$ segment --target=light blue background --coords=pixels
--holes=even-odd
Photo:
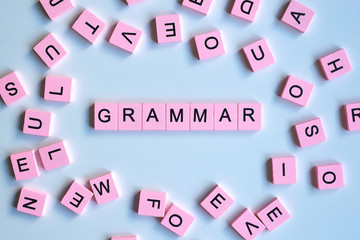
[[[329,239],[358,239],[358,228],[360,209],[360,169],[359,148],[360,132],[349,132],[342,128],[340,110],[342,104],[360,101],[360,73],[357,65],[360,61],[358,18],[360,2],[355,0],[345,1],[323,0],[301,2],[317,12],[307,32],[301,34],[277,20],[287,1],[283,0],[263,0],[254,23],[248,23],[227,13],[232,0],[215,0],[208,17],[182,7],[177,0],[146,0],[129,8],[121,0],[74,0],[76,7],[55,21],[50,21],[36,0],[2,1],[0,12],[0,71],[1,77],[14,70],[18,71],[29,95],[8,108],[0,102],[1,163],[0,172],[0,239],[107,239],[112,235],[130,233],[137,234],[144,240],[166,240],[179,238],[160,224],[158,219],[140,216],[133,210],[135,194],[141,189],[152,189],[168,192],[168,202],[174,202],[194,215],[196,219],[184,238],[190,240],[241,239],[228,224],[246,207],[255,212],[274,196],[279,197],[291,214],[292,218],[273,232],[264,231],[258,239]],[[257,101],[263,104],[263,131],[254,132],[96,132],[89,125],[89,107],[97,100],[120,102],[236,102]],[[8,156],[12,153],[37,148],[59,140],[64,139],[67,143],[72,163],[64,168],[42,173],[39,178],[18,182],[13,178]],[[77,216],[58,203],[71,182],[76,179],[83,183],[108,171],[114,171],[122,197],[101,207],[92,201],[83,215]],[[291,154],[297,157],[298,183],[290,186],[275,186],[267,180],[267,162],[270,156]],[[338,190],[319,191],[311,185],[311,170],[314,165],[334,161],[343,162],[346,187]],[[159,45],[152,40],[151,21],[155,16],[178,12],[181,16],[183,39],[181,43]],[[74,101],[68,105],[43,101],[40,93],[41,83],[46,75],[70,76],[74,78]],[[220,28],[224,39],[226,55],[206,61],[199,61],[194,56],[190,41],[191,37]],[[328,141],[302,150],[294,144],[290,129],[295,124],[315,117],[322,118]],[[141,29],[145,32],[135,55],[128,54],[104,41],[118,19]],[[273,65],[254,74],[248,69],[239,49],[262,37],[266,38],[277,62]],[[27,108],[51,111],[54,117],[52,136],[47,138],[24,135],[20,129],[21,115]],[[301,108],[280,99],[277,94],[282,83],[289,74],[313,83],[315,88],[307,107]],[[317,59],[340,48],[346,48],[354,71],[332,81],[324,81],[316,63]],[[199,206],[199,202],[214,185],[220,183],[235,198],[235,204],[218,220],[214,220]],[[39,218],[17,212],[15,208],[19,191],[22,185],[49,193],[45,217]],[[55,34],[69,52],[66,58],[51,70],[46,67],[32,50],[33,46],[50,32]],[[87,8],[109,24],[94,46],[90,44],[70,28],[83,8]]]

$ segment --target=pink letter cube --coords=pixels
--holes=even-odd
[[[235,218],[231,225],[235,230],[237,232],[246,240],[251,240],[256,238],[265,228],[265,227],[262,223],[250,210],[246,209],[239,215],[239,216]]]
[[[79,215],[83,212],[84,209],[91,199],[93,195],[93,193],[85,187],[75,181],[74,181],[64,196],[61,201],[61,204],[68,208]]]
[[[157,16],[155,19],[157,35],[157,42],[160,43],[179,42],[182,40],[181,36],[180,15],[176,14],[171,15]]]
[[[317,188],[320,190],[339,188],[344,187],[344,182],[342,164],[340,163],[334,163],[336,164],[320,165],[315,166],[315,170],[317,183]]]
[[[209,11],[212,1],[213,0],[183,0],[182,5],[188,8],[196,11],[205,15],[207,15]]]
[[[119,106],[119,117],[118,121],[119,123],[118,130],[135,130],[139,131],[142,130],[142,103],[120,103]]]
[[[138,214],[140,215],[147,216],[160,217],[164,217],[165,213],[166,196],[166,192],[157,192],[141,190],[140,193],[138,210]]]
[[[47,14],[50,19],[53,20],[65,13],[73,8],[73,5],[71,1],[69,0],[40,0],[40,2]]]
[[[98,102],[94,104],[94,129],[97,130],[117,130],[118,124],[118,120],[117,122],[118,116],[118,108],[116,103],[102,103]]]
[[[28,134],[41,136],[45,136],[45,137],[49,136],[50,130],[51,117],[51,113],[50,112],[46,112],[33,110],[26,110],[25,114],[23,130],[23,133]]]
[[[3,100],[6,105],[10,105],[20,99],[27,95],[19,80],[15,72],[13,72],[0,79],[0,94]]]
[[[306,31],[315,13],[314,11],[307,7],[301,4],[294,0],[291,0],[284,14],[281,19],[281,21],[290,26],[303,33]]]
[[[112,237],[111,240],[137,240],[137,236],[135,235],[131,235],[133,236],[124,236]]]
[[[176,206],[176,205],[172,204],[168,209],[166,213],[164,218],[162,219],[161,224],[176,234],[180,236],[184,236],[186,232],[194,220],[194,217],[188,213]]]
[[[271,158],[272,172],[272,182],[275,184],[292,184],[296,183],[297,180],[296,175],[296,161],[295,157],[291,156],[287,157],[279,157]]]
[[[214,106],[214,130],[237,130],[238,126],[238,104],[236,103],[215,103]]]
[[[30,214],[36,216],[40,217],[43,215],[46,198],[46,194],[34,191],[24,187],[21,190],[17,206],[17,211],[18,211]]]
[[[95,41],[104,29],[106,25],[105,23],[89,11],[85,9],[78,18],[73,25],[72,28],[83,37],[91,43],[94,43]]]
[[[313,84],[307,82],[296,78],[292,76],[289,76],[287,80],[286,84],[281,95],[281,99],[282,98],[292,102],[305,107],[309,99],[314,86],[313,85]]]
[[[190,104],[186,103],[170,103],[166,104],[166,130],[181,130],[185,131],[190,130]]]
[[[34,152],[33,150],[29,151],[10,155],[10,157],[16,181],[32,178],[37,177],[40,175]]]
[[[347,130],[352,131],[356,130],[360,130],[360,103],[352,103],[354,104],[349,104],[345,105],[345,115]]]
[[[33,48],[34,50],[46,65],[50,68],[51,68],[64,57],[67,53],[67,52],[60,44],[51,33],[42,40]]]
[[[109,40],[109,44],[110,43],[131,53],[134,53],[136,46],[137,46],[142,35],[142,31],[133,27],[122,22],[118,22]]]
[[[264,68],[274,63],[275,63],[275,61],[268,45],[265,38],[262,39],[251,44],[243,48],[243,51],[248,61],[253,72],[255,72]]]
[[[166,110],[165,103],[143,103],[143,130],[164,130],[166,129],[165,110]]]
[[[326,140],[325,134],[323,128],[322,123],[320,118],[317,118],[306,122],[295,125],[295,128],[299,144],[300,147],[303,148],[320,143]]]
[[[48,76],[45,78],[44,99],[49,101],[70,102],[71,100],[71,88],[72,80],[71,78],[57,77]]]
[[[203,103],[205,104],[197,103],[191,103],[190,106],[190,129],[193,130],[213,130],[213,125],[214,120],[213,118],[214,104],[212,103]]]
[[[98,204],[100,205],[119,198],[119,194],[114,181],[113,177],[111,173],[109,173],[102,176],[93,179],[89,181],[91,187],[94,194],[95,199]]]
[[[253,22],[254,20],[261,1],[262,0],[235,0],[234,4],[231,11],[231,15],[233,15],[241,18],[250,22]]]
[[[201,203],[200,205],[212,216],[216,219],[223,215],[223,214],[234,202],[232,198],[218,185],[210,192],[210,193]]]
[[[38,150],[42,162],[45,170],[47,171],[64,166],[70,164],[70,162],[63,141],[62,141],[43,147]]]
[[[221,35],[221,32],[219,30],[211,32],[195,36],[194,38],[196,46],[199,59],[202,60],[215,57],[220,56],[225,54],[225,51]]]
[[[283,223],[290,218],[290,215],[285,208],[278,198],[275,198],[267,205],[255,214],[270,232],[271,232]]]
[[[324,74],[326,79],[327,80],[331,80],[344,74],[351,71],[352,69],[351,65],[349,61],[346,53],[344,49],[341,49],[324,57],[319,60],[320,63]]]
[[[239,103],[238,106],[238,115],[239,113],[238,122],[238,130],[261,130],[262,126],[262,113],[261,104],[259,103]]]

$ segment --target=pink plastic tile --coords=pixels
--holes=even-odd
[[[317,118],[306,122],[295,125],[295,128],[299,144],[300,147],[303,148],[320,143],[326,140],[325,134],[323,128],[322,123],[320,118]]]
[[[0,79],[0,94],[3,100],[6,105],[10,105],[15,102],[27,95],[17,76],[15,72],[13,72]]]
[[[144,0],[126,0],[127,5],[129,5],[129,6],[137,3],[142,1]]]
[[[114,45],[131,53],[135,53],[134,52],[137,46],[142,35],[142,31],[133,27],[122,22],[118,22],[108,42]]]
[[[213,120],[214,104],[212,103],[191,103],[190,106],[190,129],[193,130],[213,130],[213,126],[214,118]]]
[[[68,208],[79,215],[81,214],[91,199],[93,195],[93,193],[88,189],[82,185],[74,181],[64,196],[61,201],[61,204]]]
[[[40,175],[33,149],[32,151],[28,151],[20,153],[10,155],[10,157],[14,174],[17,181],[37,177]]]
[[[49,101],[70,102],[71,100],[71,90],[72,80],[71,78],[47,76],[45,79],[44,95],[44,99]]]
[[[345,112],[346,126],[348,131],[360,130],[360,103],[352,103],[354,104],[349,104],[345,105]]]
[[[68,165],[70,163],[66,150],[63,140],[59,142],[43,147],[38,150],[39,154],[45,170],[47,171],[64,166]]]
[[[341,49],[324,57],[319,60],[320,63],[324,74],[326,79],[327,80],[331,80],[340,76],[352,70],[352,68],[346,53],[344,49]]]
[[[166,104],[166,130],[180,130],[185,131],[190,130],[190,104],[186,103],[170,103]]]
[[[215,103],[214,106],[214,130],[237,130],[238,126],[238,104],[236,103]]]
[[[51,119],[51,114],[50,112],[46,112],[33,110],[26,110],[25,113],[23,129],[23,133],[28,134],[41,136],[45,136],[45,137],[49,136],[50,131]]]
[[[166,108],[165,103],[143,103],[143,130],[165,130],[166,128],[166,123],[165,114]]]
[[[273,56],[267,43],[265,38],[262,39],[251,44],[243,48],[243,51],[250,65],[252,71],[255,72],[264,68],[274,63],[275,63],[274,57]]]
[[[73,5],[71,1],[69,0],[40,0],[40,2],[47,14],[50,19],[53,20],[67,12],[73,8]]]
[[[239,113],[238,122],[238,130],[261,130],[262,126],[262,108],[260,103],[239,103],[238,106],[238,115]]]
[[[234,4],[231,11],[231,15],[233,15],[241,18],[250,22],[253,22],[254,20],[260,4],[261,0],[235,0]]]
[[[264,229],[265,231],[265,227],[261,222],[250,210],[246,209],[245,209],[239,216],[235,218],[231,225],[235,230],[237,232],[246,240],[250,240],[255,239]]]
[[[191,225],[195,218],[188,213],[176,206],[176,205],[172,204],[168,209],[166,212],[165,217],[162,219],[161,224],[176,234],[180,236],[184,236],[186,232]]]
[[[200,204],[210,215],[216,219],[219,219],[224,213],[234,202],[232,198],[218,185],[203,199],[203,200]]]
[[[102,176],[93,179],[89,181],[90,185],[96,201],[99,205],[115,200],[119,198],[119,194],[114,181],[113,177],[111,173],[109,173]]]
[[[166,196],[166,192],[158,192],[141,190],[140,193],[138,210],[138,214],[140,215],[147,216],[160,217],[164,217],[165,213]]]
[[[133,236],[124,236],[112,237],[111,240],[136,240],[138,239],[136,235],[131,235]]]
[[[278,198],[275,198],[267,205],[262,209],[256,213],[256,215],[269,231],[271,232],[290,218],[290,215]]]
[[[46,65],[50,68],[51,68],[63,58],[67,53],[67,52],[55,38],[53,34],[49,34],[43,39],[33,48],[34,50]]]
[[[120,103],[119,106],[119,116],[118,121],[119,123],[118,130],[135,130],[139,131],[142,130],[142,103]]]
[[[339,188],[344,187],[344,181],[342,164],[340,163],[334,163],[336,164],[320,165],[315,166],[316,180],[317,188],[320,190]]]
[[[284,14],[281,19],[281,21],[303,33],[306,31],[315,13],[314,11],[307,7],[301,4],[294,0],[291,0]]]
[[[181,33],[180,16],[181,15],[175,14],[171,15],[157,16],[155,19],[157,35],[157,42],[159,43],[180,42],[182,41]]]
[[[94,104],[94,129],[97,130],[117,130],[118,128],[118,105],[115,103],[102,103],[98,102]]]
[[[305,107],[309,99],[313,89],[313,84],[307,82],[299,79],[292,76],[288,76],[286,84],[281,95],[281,98],[285,99],[292,102]]]
[[[94,43],[106,26],[105,22],[104,22],[92,13],[86,9],[85,9],[78,18],[73,25],[72,28],[83,37],[89,41],[90,43]]]
[[[17,211],[23,212],[26,213],[36,216],[40,217],[43,216],[44,209],[46,198],[46,194],[28,189],[28,188],[23,187],[21,190],[17,206]]]
[[[212,0],[183,0],[182,5],[188,8],[203,14],[206,15],[207,15],[211,6],[212,2]]]
[[[291,156],[287,157],[279,157],[271,158],[272,170],[272,182],[275,184],[295,184],[297,180],[296,173],[296,161],[295,157]]]
[[[219,30],[211,32],[195,36],[194,38],[196,46],[199,59],[202,60],[215,57],[220,56],[225,54],[225,49],[223,43],[222,37],[221,36],[221,32]]]

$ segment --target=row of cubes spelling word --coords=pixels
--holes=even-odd
[[[262,116],[260,103],[119,103],[104,103],[96,102],[94,105],[94,130],[101,130],[181,130],[185,131],[190,130],[261,130],[261,120]]]

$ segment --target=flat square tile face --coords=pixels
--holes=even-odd
[[[119,198],[119,194],[114,181],[113,177],[111,173],[109,173],[102,176],[93,179],[89,181],[90,185],[96,201],[99,205],[115,200]]]
[[[317,187],[320,191],[321,190],[331,189],[344,187],[344,181],[342,164],[340,163],[334,163],[336,164],[319,165],[315,166],[315,170],[317,183]]]
[[[194,217],[188,213],[176,206],[176,205],[172,204],[168,209],[165,215],[165,216],[161,222],[161,224],[176,234],[180,236],[184,236],[186,232],[191,225],[194,220]]]
[[[250,240],[255,239],[264,229],[265,231],[265,227],[262,223],[250,210],[246,209],[235,218],[231,225],[235,230],[237,232],[246,240]]]
[[[26,96],[27,95],[22,85],[21,84],[17,75],[15,72],[13,72],[0,79],[0,93],[1,97],[6,105],[8,106]]]
[[[243,51],[250,65],[252,71],[255,72],[275,63],[275,60],[272,54],[265,38],[263,38],[243,48]]]
[[[182,39],[180,21],[180,15],[176,14],[171,15],[157,16],[155,19],[157,35],[157,42],[160,43],[180,42]]]
[[[195,36],[194,38],[197,51],[199,59],[202,60],[215,57],[220,56],[225,54],[225,50],[223,42],[221,35],[221,32],[219,30],[211,32]]]
[[[277,157],[271,158],[272,172],[272,182],[275,184],[292,184],[296,183],[297,180],[296,175],[296,161],[295,157],[290,156],[288,157]]]
[[[182,5],[183,6],[198,12],[203,14],[206,15],[207,15],[210,9],[212,2],[212,0],[183,0]]]
[[[143,130],[165,130],[166,128],[166,121],[165,117],[166,105],[165,103],[143,103]]]
[[[40,175],[34,152],[33,150],[29,151],[10,155],[10,157],[14,174],[17,181],[37,177]]]
[[[50,112],[46,112],[34,110],[26,110],[25,113],[23,129],[23,133],[28,134],[42,136],[46,137],[49,136],[50,132],[51,120],[51,114]]]
[[[215,103],[214,106],[214,130],[237,130],[238,126],[238,104],[236,103]]]
[[[307,7],[294,0],[291,0],[289,4],[283,16],[282,15],[281,21],[299,31],[303,33],[306,31],[315,13],[314,11]]]
[[[165,213],[166,197],[166,193],[164,192],[159,192],[141,190],[139,200],[138,213],[139,215],[157,217],[164,217]]]
[[[325,134],[324,131],[320,117],[306,122],[295,125],[295,128],[299,144],[300,147],[303,148],[317,144],[322,142],[326,140]]]
[[[93,193],[88,189],[82,185],[74,181],[64,196],[61,201],[61,204],[68,208],[79,215],[82,214],[83,211],[91,199],[93,195]]]
[[[63,141],[61,141],[54,144],[49,145],[41,148],[38,151],[45,170],[47,171],[64,166],[68,165],[70,163],[66,149]]]
[[[166,130],[175,131],[186,131],[190,130],[190,104],[188,103],[167,103],[166,106]]]
[[[238,106],[238,116],[239,114],[238,121],[238,130],[261,130],[262,126],[262,107],[260,103],[239,103]]]
[[[346,127],[348,131],[360,130],[360,103],[352,103],[354,104],[349,104],[345,105],[345,111]]]
[[[73,5],[71,1],[69,0],[40,0],[40,2],[48,16],[51,20],[54,20],[59,17],[73,8]]]
[[[275,198],[267,205],[262,209],[255,214],[270,232],[274,230],[290,218],[290,215],[278,198]]]
[[[287,79],[286,84],[281,95],[281,98],[297,104],[304,107],[307,105],[309,99],[313,89],[313,84],[307,82],[296,78],[290,75]]]
[[[225,212],[234,202],[234,201],[220,186],[216,186],[209,194],[200,204],[210,215],[216,219],[220,218]]]
[[[117,130],[118,128],[118,105],[115,103],[106,103],[96,102],[94,105],[94,129],[97,130]]]
[[[59,77],[47,76],[45,79],[44,95],[44,99],[50,101],[66,102],[70,102],[71,101],[72,79],[70,78]]]
[[[122,22],[118,22],[114,29],[114,30],[108,42],[128,52],[133,53],[134,53],[136,49],[142,35],[142,31],[138,29],[126,24]]]
[[[66,55],[67,55],[67,52],[62,46],[56,39],[53,34],[49,34],[36,45],[33,49],[46,65],[50,68],[51,68],[56,64]]]
[[[261,0],[250,0],[252,1],[246,0],[235,0],[230,14],[241,18],[250,22],[253,22],[255,18],[256,14],[260,4]]]
[[[341,49],[339,50],[319,59],[320,64],[326,79],[327,80],[331,80],[335,78],[339,77],[352,70],[352,68],[348,58],[345,49]]]
[[[119,116],[118,121],[118,130],[123,130],[130,131],[128,130],[134,131],[134,130],[138,131],[142,130],[142,103],[120,103],[119,106],[118,112]]]
[[[42,193],[23,187],[21,190],[17,206],[17,210],[21,212],[27,213],[32,215],[40,217],[43,215],[46,198],[46,194]]]
[[[193,130],[213,130],[213,116],[214,104],[212,103],[203,103],[205,104],[197,103],[191,103],[190,106],[190,129]]]
[[[83,37],[91,43],[94,43],[106,26],[106,24],[92,13],[86,9],[85,9],[78,18],[73,25],[72,28]]]

